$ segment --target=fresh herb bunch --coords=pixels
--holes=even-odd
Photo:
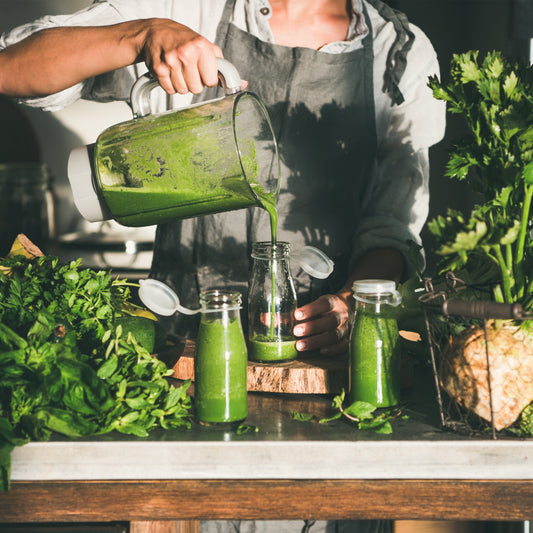
[[[490,52],[480,64],[477,50],[453,56],[449,82],[443,83],[436,77],[430,77],[429,84],[435,98],[446,101],[450,113],[463,115],[469,132],[453,146],[445,175],[467,182],[472,191],[481,193],[484,203],[473,207],[469,217],[449,208],[445,216],[439,216],[427,225],[437,242],[436,253],[444,256],[440,266],[440,272],[461,270],[478,281],[481,275],[492,288],[492,296],[495,301],[509,303],[520,302],[526,310],[533,307],[533,253],[529,229],[530,212],[533,193],[533,69],[529,65],[511,61],[498,52]]]
[[[54,432],[70,437],[104,434],[113,431],[145,437],[152,428],[190,427],[190,399],[187,395],[188,383],[176,388],[168,383],[167,377],[173,373],[163,362],[151,356],[130,333],[124,336],[121,325],[115,326],[116,319],[133,308],[128,280],[114,278],[107,272],[81,268],[81,260],[62,265],[56,257],[46,256],[32,259],[21,256],[1,260],[1,265],[8,268],[9,275],[0,272],[0,489],[8,490],[10,475],[10,455],[13,448],[32,440],[47,441]]]

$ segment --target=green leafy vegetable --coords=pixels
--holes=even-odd
[[[388,434],[392,433],[392,429],[391,420],[399,417],[406,418],[401,412],[400,408],[379,408],[367,402],[357,401],[345,407],[345,392],[343,389],[341,394],[334,397],[332,401],[332,405],[337,411],[335,414],[327,418],[318,419],[318,423],[323,424],[329,423],[342,418],[343,416],[352,422],[359,430],[369,430],[378,433]],[[290,416],[295,420],[302,422],[311,422],[317,419],[315,415],[304,413],[300,413],[293,411]]]
[[[450,113],[462,115],[469,133],[456,142],[451,152],[446,173],[448,177],[464,180],[472,190],[481,194],[484,204],[474,206],[469,217],[450,209],[445,216],[439,216],[427,225],[437,244],[436,252],[443,256],[440,272],[463,270],[476,279],[479,266],[486,262],[491,266],[489,282],[494,301],[510,303],[521,302],[526,311],[533,306],[533,252],[529,229],[530,212],[533,195],[533,69],[530,65],[510,61],[498,52],[489,53],[481,63],[478,59],[479,52],[472,51],[453,56],[449,80],[446,84],[434,77],[430,77],[429,84],[435,98],[446,101]],[[483,275],[488,274],[485,266]]]
[[[515,427],[509,429],[510,432],[517,434],[522,437],[529,437],[533,436],[533,404],[529,404],[528,406],[523,409],[518,420],[518,422]]]
[[[244,423],[239,425],[236,429],[236,434],[239,435],[250,433],[256,433],[260,430],[257,426],[253,425],[245,424]]]
[[[302,413],[294,411],[291,411],[291,417],[295,420],[301,422],[310,422],[314,420],[315,419],[315,415],[307,413]]]
[[[190,427],[190,398],[187,394],[188,382],[179,387],[172,386],[167,379],[172,373],[163,362],[151,356],[130,331],[125,333],[119,319],[133,309],[128,280],[114,278],[108,272],[83,269],[79,260],[63,265],[54,257],[29,258],[18,256],[2,260],[0,265],[8,267],[9,276],[0,272],[0,489],[8,490],[10,475],[10,455],[13,448],[31,440],[44,441],[54,432],[73,438],[109,433],[113,431],[144,437],[155,427],[167,428]]]

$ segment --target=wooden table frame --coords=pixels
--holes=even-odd
[[[137,533],[145,532],[194,531],[195,525],[186,522],[170,525],[168,521],[182,521],[218,519],[397,519],[522,521],[533,519],[533,483],[529,481],[484,480],[166,480],[144,481],[18,481],[12,483],[10,491],[0,495],[0,523],[77,522],[130,522],[130,531]]]

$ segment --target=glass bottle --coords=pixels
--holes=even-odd
[[[398,328],[394,308],[401,303],[401,298],[395,287],[394,281],[369,279],[356,281],[353,285],[353,296],[355,300],[355,312],[350,341],[349,374],[349,399],[351,403],[358,401],[366,401],[377,407],[386,407],[398,404],[400,397],[400,358],[398,340]]]
[[[269,363],[294,360],[297,356],[296,341],[293,333],[294,321],[294,315],[297,305],[296,294],[290,270],[290,261],[289,257],[290,247],[289,243],[283,242],[258,242],[253,245],[252,254],[253,261],[249,292],[249,355],[251,360]]]
[[[198,333],[195,354],[195,390],[194,397],[195,415],[199,423],[207,425],[237,425],[247,417],[247,349],[240,317],[240,311],[242,304],[242,295],[236,291],[208,290],[200,293],[201,316]]]
[[[9,163],[0,165],[0,257],[7,255],[17,235],[22,232],[36,245],[44,249],[54,235],[55,231],[54,200],[52,186],[52,177],[46,165],[37,163]]]

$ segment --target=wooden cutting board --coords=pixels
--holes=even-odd
[[[266,364],[249,361],[248,366],[248,391],[303,394],[339,394],[343,388],[347,391],[348,379],[348,363],[347,356],[330,358],[316,355],[300,355],[297,360],[285,363],[273,364]],[[187,341],[182,354],[176,362],[171,365],[174,371],[173,377],[182,380],[190,379],[194,381],[194,342]]]

